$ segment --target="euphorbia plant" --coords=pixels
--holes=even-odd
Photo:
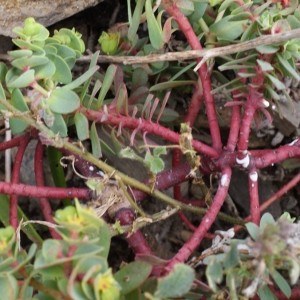
[[[72,82],[71,70],[84,48],[80,35],[73,30],[62,29],[49,38],[47,30],[31,18],[26,20],[23,28],[17,28],[13,31],[19,36],[13,42],[21,49],[10,52],[13,67],[9,71],[4,64],[0,64],[0,101],[3,115],[10,119],[11,128],[15,133],[34,128],[24,139],[16,139],[2,144],[1,150],[18,145],[19,147],[13,172],[12,185],[0,184],[0,190],[8,194],[62,197],[80,196],[91,201],[92,195],[87,189],[73,191],[43,187],[43,183],[37,184],[40,188],[18,186],[18,166],[30,138],[39,138],[36,158],[43,145],[53,146],[69,158],[84,177],[88,179],[88,186],[94,190],[93,196],[101,207],[107,204],[108,217],[116,221],[111,231],[126,234],[127,241],[136,253],[143,257],[154,254],[137,228],[165,218],[175,212],[165,211],[149,217],[136,205],[132,198],[140,200],[148,193],[180,209],[181,218],[195,232],[171,260],[153,267],[152,276],[159,276],[174,272],[178,263],[184,263],[199,245],[217,216],[235,224],[239,221],[219,213],[229,188],[233,167],[242,169],[249,173],[249,190],[252,222],[259,225],[260,207],[258,193],[258,170],[292,157],[300,157],[299,139],[275,149],[249,150],[249,136],[253,120],[258,126],[262,117],[272,121],[270,110],[279,100],[279,93],[283,93],[292,104],[281,80],[282,76],[300,78],[295,68],[295,60],[299,58],[299,40],[282,41],[272,45],[254,47],[239,52],[239,44],[263,36],[274,35],[298,29],[300,24],[299,5],[297,1],[192,1],[163,1],[137,0],[133,14],[128,0],[129,29],[127,34],[103,34],[99,40],[105,53],[123,56],[124,65],[111,64],[104,75],[98,72],[97,61],[106,60],[114,61],[114,57],[100,57],[96,52],[90,59],[90,69]],[[181,30],[185,36],[189,47],[194,50],[201,50],[205,44],[207,49],[233,45],[232,54],[216,58],[219,71],[213,71],[213,59],[206,62],[200,58],[195,61],[199,64],[195,74],[190,70],[195,63],[185,66],[161,60],[159,54],[163,54],[172,34],[175,30]],[[117,171],[100,160],[102,151],[143,161],[150,173],[150,180],[143,184]],[[187,174],[202,189],[208,210],[183,204],[180,188],[176,185],[187,179]],[[222,143],[214,98],[214,93],[225,90],[228,100],[225,106],[232,110],[229,136],[226,143]],[[211,146],[194,139],[191,130],[201,105],[205,106],[212,141]],[[192,94],[182,130],[179,134],[173,130],[173,122],[179,115],[166,104],[175,102],[177,92],[185,95]],[[157,175],[165,167],[160,155],[165,153],[163,145],[153,150],[147,135],[152,134],[173,144],[173,171]],[[114,150],[98,139],[96,124],[106,125],[111,132]],[[221,173],[218,189],[214,196],[203,181],[203,176],[217,172]],[[68,127],[75,125],[79,141],[91,140],[92,149],[90,153],[79,143],[68,140]],[[105,200],[112,186],[117,186],[121,191],[117,198],[125,205],[118,206],[114,200],[108,205]],[[192,211],[204,215],[198,227],[193,226],[181,211]],[[12,195],[10,204],[10,224],[17,229],[17,199]],[[147,54],[157,55],[155,62],[136,65],[134,59]],[[139,39],[137,32],[141,22],[147,22],[149,38]],[[280,190],[275,197],[297,184],[300,178],[296,176],[293,180]],[[159,191],[174,185],[174,200]],[[52,221],[50,205],[43,205],[46,220]],[[134,151],[142,142],[146,153],[139,158]],[[220,72],[231,69],[235,77],[231,82]],[[212,90],[211,77],[215,77],[221,85]],[[188,164],[181,164],[182,153],[188,156]],[[135,188],[130,194],[127,190],[125,184]],[[122,149],[127,142],[133,150]],[[167,13],[167,18],[163,26],[162,19]],[[265,284],[261,283],[253,295]],[[110,177],[115,178],[118,182],[112,182]],[[27,88],[23,94],[21,88]]]

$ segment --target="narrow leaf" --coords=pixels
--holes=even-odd
[[[143,8],[144,6],[145,0],[138,0],[136,4],[134,12],[132,18],[129,22],[130,22],[130,25],[128,31],[128,39],[131,41],[133,41],[136,34],[139,26]],[[130,4],[129,5],[130,7]]]
[[[277,89],[282,90],[286,88],[284,84],[278,79],[270,74],[269,74],[265,72],[264,71],[264,75],[270,79],[270,80],[274,85]]]
[[[90,135],[90,137],[92,145],[92,152],[95,157],[98,158],[102,157],[102,153],[99,139],[95,123],[94,121],[91,126]]]
[[[164,44],[162,40],[162,31],[159,24],[158,24],[156,19],[152,10],[151,1],[152,0],[146,0],[145,8],[148,26],[149,36],[151,44],[154,48],[158,50],[162,48]]]
[[[286,68],[286,71],[290,73],[290,75],[296,79],[296,80],[300,81],[300,76],[296,71],[289,63],[286,59],[283,58],[281,54],[277,53],[276,52],[276,57],[277,57],[281,65],[285,70]]]
[[[86,116],[81,113],[82,112],[77,111],[74,117],[74,120],[78,137],[81,141],[85,140],[89,138],[89,124],[87,119]]]
[[[105,97],[113,82],[117,67],[116,65],[110,65],[107,70],[104,77],[101,89],[99,94],[98,101],[97,106],[98,104],[98,108],[101,108]]]
[[[91,68],[90,69],[75,80],[72,82],[62,87],[62,89],[67,90],[72,90],[78,87],[79,86],[91,77],[99,68],[99,66],[95,66]]]

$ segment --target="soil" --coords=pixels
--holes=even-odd
[[[71,28],[75,27],[77,31],[83,34],[83,39],[91,52],[98,48],[97,40],[103,30],[107,31],[109,26],[118,23],[127,21],[127,1],[119,1],[115,0],[103,2],[96,6],[81,12],[50,27],[50,31],[64,27]],[[191,235],[191,231],[183,224],[178,216],[174,216],[166,220],[151,225],[143,230],[154,252],[163,259],[170,259]],[[264,123],[260,129],[254,129],[251,134],[250,147],[258,149],[273,148],[291,141],[299,134],[299,111],[294,114],[289,110],[280,121],[272,125]],[[249,214],[249,202],[247,176],[244,172],[235,169],[227,200],[221,211],[243,218]],[[281,163],[259,171],[259,188],[261,201],[263,202],[293,177],[298,169],[285,169]],[[290,212],[293,217],[299,217],[300,186],[290,191],[268,209],[276,219],[285,211]],[[119,268],[122,261],[131,261],[134,257],[125,240],[122,236],[112,238],[112,245],[109,259],[111,266],[115,269]],[[216,95],[216,104],[222,125],[222,136],[225,142],[229,131],[230,109],[224,109],[224,98],[220,95]],[[210,144],[208,125],[204,116],[205,111],[201,111],[194,126],[194,137]],[[151,214],[165,208],[166,205],[155,199],[150,198],[143,201],[142,205],[145,211]],[[290,85],[290,94],[293,98],[297,107],[299,98],[298,84],[285,82]],[[185,186],[185,197],[196,198],[198,191],[191,184]],[[126,165],[114,163],[116,169],[135,169],[137,178],[143,172],[136,168],[136,164]],[[217,220],[210,232],[229,229],[230,225]],[[176,108],[180,116],[178,123],[185,117],[185,104],[178,102]],[[211,241],[205,240],[193,255],[198,256],[205,249],[210,246]],[[68,186],[82,186],[83,182],[73,175],[68,182]],[[26,210],[29,217],[36,219],[40,217],[38,209]],[[199,224],[201,216],[187,215],[195,226]],[[291,126],[292,130],[286,133],[279,133],[283,123],[285,127]],[[6,39],[8,44],[3,48],[3,53],[11,48],[10,39]],[[79,74],[85,69],[84,65],[78,65],[76,69]],[[213,178],[213,189],[218,181],[218,173]],[[30,165],[32,161],[32,155],[28,154],[26,163]],[[203,274],[199,267],[198,277],[201,278]],[[211,178],[205,178],[208,185]],[[279,136],[279,143],[274,139]],[[34,174],[27,169],[27,174]],[[2,158],[1,169],[4,170]],[[246,235],[242,231],[239,236]],[[108,66],[102,65],[103,70]],[[119,10],[115,10],[119,4]],[[116,12],[115,20],[113,16]]]

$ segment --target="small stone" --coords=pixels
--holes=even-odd
[[[24,1],[16,0],[5,0],[1,1],[0,10],[1,19],[0,20],[0,35],[15,37],[16,36],[12,31],[13,28],[18,27],[22,27],[24,20],[28,17],[33,17],[36,22],[40,23],[46,27],[71,16],[89,7],[94,6],[103,1],[104,0],[51,0],[53,1],[45,0],[22,0]]]
[[[300,103],[294,101],[293,104],[295,108],[295,112],[292,111],[292,107],[290,106],[288,102],[279,102],[279,104],[280,110],[282,114],[282,118],[280,118],[280,116],[277,110],[273,111],[273,124],[283,135],[287,137],[291,135],[299,126],[300,122]]]

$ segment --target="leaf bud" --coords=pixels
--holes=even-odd
[[[102,51],[107,54],[110,55],[112,55],[116,53],[118,47],[119,41],[119,34],[117,33],[109,33],[103,32],[98,41],[101,46]]]
[[[35,22],[34,18],[30,17],[24,21],[24,27],[22,31],[23,34],[27,36],[34,36],[39,34],[41,30],[42,25],[40,24]]]

